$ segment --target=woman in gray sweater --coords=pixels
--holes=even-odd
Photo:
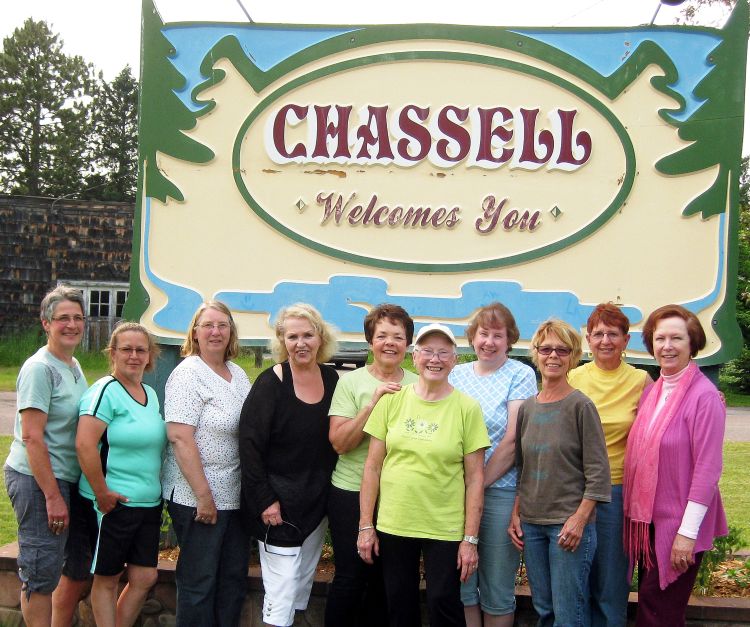
[[[519,410],[516,439],[516,464],[518,471],[518,489],[509,531],[512,541],[524,553],[533,604],[540,617],[539,625],[565,624],[569,626],[586,625],[589,618],[589,600],[588,579],[592,560],[596,547],[595,508],[596,502],[609,502],[611,489],[609,467],[604,436],[597,410],[591,400],[568,383],[567,374],[579,361],[581,354],[581,338],[571,326],[559,320],[550,320],[539,326],[532,339],[532,358],[543,379],[539,394],[526,400]]]

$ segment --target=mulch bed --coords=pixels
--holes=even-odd
[[[741,581],[737,581],[737,577],[727,575],[727,571],[742,571],[744,564],[744,560],[733,559],[721,563],[712,575],[713,597],[734,598],[750,598],[750,586],[743,586]],[[325,575],[332,575],[335,569],[332,556],[332,550],[328,545],[324,545],[322,556],[317,568],[317,573]],[[179,555],[179,547],[160,551],[160,559],[175,562]],[[527,585],[524,569],[522,567],[517,579],[517,584]],[[259,563],[257,551],[252,551],[250,563],[255,566]]]

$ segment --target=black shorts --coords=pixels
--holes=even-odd
[[[98,515],[92,503],[91,511],[94,518],[92,522],[99,528],[93,549],[92,573],[105,576],[114,576],[122,572],[127,564],[148,567],[156,567],[158,561],[159,541],[161,522],[162,505],[151,507],[130,507],[120,503],[106,515]]]

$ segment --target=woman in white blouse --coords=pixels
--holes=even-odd
[[[181,353],[185,358],[174,370],[167,381],[164,404],[169,444],[162,480],[163,492],[180,547],[177,569],[177,626],[238,625],[244,598],[249,554],[249,541],[240,519],[240,478],[238,432],[240,412],[251,385],[244,371],[230,360],[238,354],[239,347],[237,330],[229,309],[220,301],[207,301],[200,306],[193,317]]]

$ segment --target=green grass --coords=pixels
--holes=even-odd
[[[720,486],[723,502],[729,523],[740,529],[743,535],[745,546],[750,546],[750,493],[747,488],[748,468],[750,468],[750,442],[726,442],[724,446],[724,466]]]
[[[0,545],[7,544],[16,540],[17,536],[17,525],[16,518],[7,495],[4,479],[0,484]],[[0,436],[0,459],[3,463],[7,457],[12,440],[12,436]]]
[[[103,354],[94,352],[85,353],[80,351],[76,356],[80,363],[87,380],[90,384],[109,373],[110,369],[107,357]],[[15,365],[0,365],[0,391],[14,391],[20,366],[26,358],[35,352],[38,347],[34,347],[24,357],[19,359]],[[251,381],[255,380],[260,372],[274,364],[273,360],[265,359],[261,368],[255,367],[255,361],[253,355],[243,350],[240,356],[234,361],[246,371]]]
[[[732,391],[722,390],[724,392],[726,400],[726,405],[729,407],[750,407],[750,395]]]

